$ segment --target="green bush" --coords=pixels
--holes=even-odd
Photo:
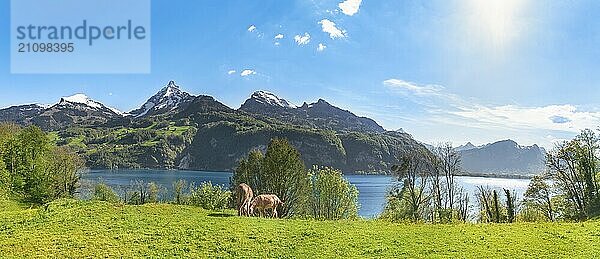
[[[147,202],[152,203],[157,203],[161,201],[161,197],[160,197],[163,192],[161,186],[153,182],[149,182],[147,186],[147,193],[148,197],[147,198]]]
[[[407,222],[411,219],[412,215],[412,211],[409,204],[405,201],[409,198],[407,194],[406,189],[402,188],[394,187],[387,196],[387,202],[385,207],[382,213],[379,217],[381,219],[390,221],[395,222]]]
[[[311,169],[311,190],[308,202],[308,210],[312,217],[319,219],[335,220],[342,219],[352,219],[358,217],[358,191],[356,187],[350,183],[343,177],[341,172],[330,168],[315,168]]]
[[[191,192],[189,198],[189,205],[196,206],[209,210],[219,210],[227,208],[231,198],[231,192],[220,187],[222,186],[214,185],[210,182],[203,182],[199,187],[195,188],[191,187]]]
[[[190,187],[186,181],[184,180],[178,180],[172,184],[173,188],[173,202],[176,204],[185,204],[187,199],[186,194],[187,189]]]
[[[110,187],[104,183],[99,183],[94,186],[93,200],[105,201],[113,203],[116,203],[120,201],[120,197],[113,191],[111,187]]]

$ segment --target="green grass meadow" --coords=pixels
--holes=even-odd
[[[118,205],[102,202],[67,200],[60,200],[50,204],[47,209],[41,208],[33,209],[5,202],[0,207],[0,257],[51,257],[55,258],[74,257],[161,257],[238,258],[256,257],[261,258],[430,258],[520,258],[524,257],[545,258],[569,257],[574,258],[592,258],[600,256],[600,222],[592,221],[581,223],[454,224],[450,225],[412,224],[396,224],[377,220],[331,221],[269,219],[236,217],[234,211],[208,211],[195,207],[165,204],[149,204],[140,206]]]

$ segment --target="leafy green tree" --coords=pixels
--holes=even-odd
[[[78,186],[79,176],[84,167],[84,162],[77,154],[64,147],[56,147],[42,130],[34,126],[22,128],[12,124],[0,124],[0,191],[5,197],[10,196],[28,202],[40,204],[54,199],[73,196]]]
[[[275,138],[269,143],[263,162],[263,172],[261,180],[267,183],[259,193],[272,193],[277,195],[285,204],[278,209],[279,215],[286,217],[297,215],[303,215],[310,182],[309,175],[300,156],[300,153],[284,139]]]
[[[0,124],[0,191],[4,196],[8,196],[28,202],[40,204],[50,201],[54,199],[73,196],[78,186],[79,176],[84,167],[84,161],[77,155],[68,149],[56,146],[40,128],[34,126],[22,128],[13,124]]]
[[[266,153],[262,159],[260,155],[254,151],[250,153],[248,158],[241,160],[232,179],[232,186],[234,187],[241,183],[247,183],[254,191],[254,195],[265,194],[275,194],[284,202],[283,206],[278,207],[278,214],[283,217],[300,216],[306,214],[306,205],[310,188],[310,177],[300,156],[300,153],[284,139],[274,138],[268,145]]]
[[[85,163],[83,159],[75,153],[70,150],[66,147],[55,147],[50,154],[50,158],[48,166],[48,170],[51,172],[54,192],[53,198],[69,198],[73,197],[79,185],[81,174],[85,167]]]
[[[258,193],[263,192],[265,188],[263,182],[263,163],[264,157],[263,153],[258,150],[251,150],[247,157],[240,160],[233,176],[232,179],[231,191],[233,192],[238,185],[242,183],[246,183],[252,188],[254,192]],[[240,205],[236,203],[237,207]]]
[[[9,139],[13,137],[15,131],[11,128],[15,125],[4,123],[0,123],[0,199],[4,199],[8,198],[11,191],[11,178],[5,164],[4,159],[6,151],[6,144],[9,140]]]
[[[308,205],[309,212],[314,218],[331,220],[346,219],[353,219],[358,217],[358,192],[357,188],[345,179],[340,171],[329,168],[320,168],[314,167],[311,171],[311,190]]]
[[[583,177],[585,198],[587,201],[587,209],[586,214],[590,217],[600,215],[600,205],[599,184],[597,180],[596,175],[598,168],[597,156],[600,146],[600,139],[592,130],[586,129],[581,132],[575,139],[575,143],[577,152],[577,166]]]
[[[26,201],[34,203],[41,204],[52,200],[53,189],[52,175],[50,171],[45,169],[50,165],[49,155],[51,151],[51,147],[50,142],[45,133],[40,129],[36,127],[28,127],[21,130],[18,134],[16,139],[17,143],[17,161],[13,166],[13,175],[21,178],[22,186],[17,187]]]
[[[542,175],[537,175],[532,178],[524,195],[523,208],[524,206],[525,213],[527,213],[526,217],[527,221],[533,221],[541,218],[537,215],[541,215],[542,219],[550,221],[554,221],[555,217],[555,210],[552,201],[552,192],[551,188]]]
[[[556,148],[547,154],[548,175],[554,181],[560,194],[555,197],[562,197],[566,199],[562,204],[566,210],[559,213],[564,217],[578,219],[584,219],[600,215],[600,195],[598,187],[599,185],[597,175],[598,167],[597,156],[599,152],[599,146],[600,140],[592,130],[584,130],[573,140],[559,144]],[[569,212],[574,212],[571,216]]]

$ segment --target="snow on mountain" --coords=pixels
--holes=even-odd
[[[149,101],[148,101],[141,107],[145,110],[141,113],[136,115],[135,117],[137,118],[145,116],[150,111],[155,107],[155,104],[153,102]],[[134,112],[129,113],[132,114],[134,114]]]
[[[119,115],[123,116],[125,114],[124,113],[114,108],[110,107],[107,106],[101,103],[90,98],[84,94],[79,93],[71,96],[66,97],[62,97],[58,104],[57,103],[58,106],[67,107],[70,105],[75,104],[80,104],[91,108],[100,110],[105,109],[107,109]]]
[[[181,90],[177,84],[173,81],[171,81],[157,93],[149,99],[139,108],[128,113],[138,118],[150,115],[167,112],[174,110],[192,101],[194,97],[188,93]]]
[[[297,107],[286,100],[281,98],[280,98],[274,94],[266,91],[257,91],[252,94],[250,98],[255,100],[256,102],[264,104],[282,107],[287,108],[295,108]]]
[[[49,108],[51,105],[46,104],[32,103],[24,103],[26,104],[12,105],[5,107],[0,108],[0,110],[4,110],[12,108],[13,109],[28,110],[36,110]]]
[[[0,109],[0,121],[12,122],[20,124],[25,125],[29,123],[33,117],[37,116],[42,113],[46,109],[50,107],[46,105],[34,104],[23,104],[21,105],[16,105],[5,108]]]
[[[372,119],[357,116],[351,112],[332,105],[325,100],[321,99],[314,103],[308,104],[306,102],[301,106],[296,106],[284,99],[279,97],[272,93],[264,91],[255,91],[241,106],[239,110],[246,112],[267,116],[278,119],[282,121],[311,127],[317,127],[343,131],[355,131],[384,132],[385,130]]]
[[[59,103],[59,105],[66,105],[70,103],[74,103],[83,104],[89,106],[93,108],[101,108],[103,105],[100,103],[91,99],[85,95],[83,94],[77,94],[67,97],[62,97]]]

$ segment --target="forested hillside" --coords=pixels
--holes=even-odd
[[[403,153],[422,146],[408,134],[386,131],[372,119],[356,116],[351,112],[336,107],[321,99],[314,103],[297,107],[271,93],[257,91],[237,110],[227,106],[210,96],[202,95],[194,96],[180,89],[172,80],[139,108],[129,113],[120,112],[81,94],[62,98],[58,103],[45,107],[37,105],[15,106],[0,110],[0,121],[13,122],[22,125],[36,125],[51,132],[57,144],[71,147],[86,158],[89,168],[173,168],[207,170],[231,170],[239,159],[254,149],[264,150],[270,139],[277,137],[288,139],[300,152],[307,166],[318,165],[332,166],[347,172],[387,172]]]

